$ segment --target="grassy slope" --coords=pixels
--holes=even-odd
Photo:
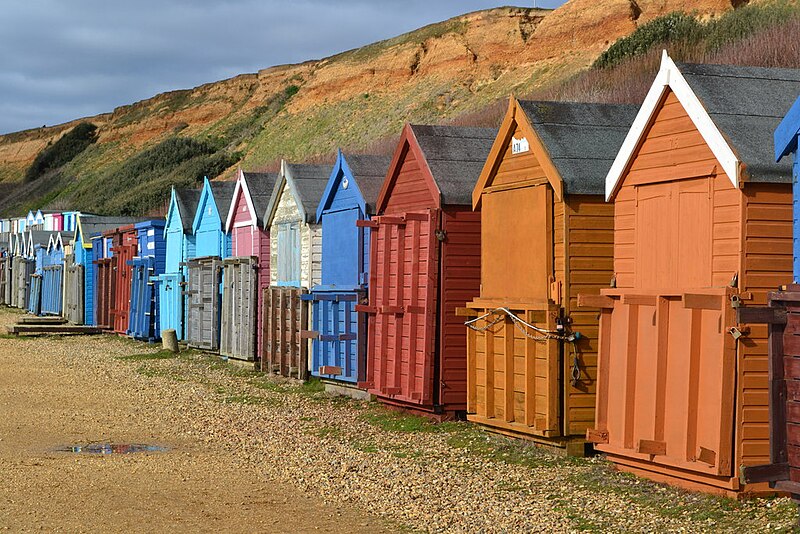
[[[258,107],[253,108],[254,94],[259,88],[255,74],[237,78],[240,91],[219,96],[212,90],[176,91],[155,99],[116,110],[104,126],[114,129],[117,140],[97,143],[29,191],[0,195],[0,214],[9,215],[42,206],[108,213],[158,213],[164,206],[158,199],[174,183],[187,187],[199,181],[207,170],[219,171],[220,163],[238,161],[237,165],[252,169],[271,168],[281,159],[328,161],[336,148],[385,152],[393,147],[391,141],[405,122],[444,122],[496,126],[506,108],[503,102],[510,93],[538,98],[597,101],[638,102],[644,95],[658,63],[660,49],[666,47],[680,60],[791,66],[800,67],[800,50],[792,36],[797,34],[797,19],[784,23],[787,0],[778,0],[725,15],[716,25],[719,29],[699,38],[673,35],[668,43],[648,43],[643,54],[617,61],[613,67],[583,69],[580,58],[573,63],[506,73],[500,67],[495,78],[479,87],[470,87],[471,81],[421,77],[401,93],[376,90],[352,99],[331,103],[322,101],[299,112],[289,112],[293,100],[305,90],[302,70],[273,87],[270,95],[259,94]],[[196,158],[182,165],[144,176],[139,183],[120,187],[118,176],[128,176],[137,155],[176,135],[211,143],[217,151],[205,159]],[[398,45],[422,43],[429,39],[463,35],[469,23],[453,19],[331,58],[325,62],[366,64]],[[191,127],[179,122],[142,146],[127,135],[125,127],[145,120],[166,122],[201,105],[225,105],[227,112],[222,119],[204,128]],[[0,188],[10,180],[19,180],[26,169],[0,165]],[[763,27],[748,38],[746,27]],[[543,79],[555,80],[545,87],[540,86]],[[781,16],[776,18],[770,10],[780,10]]]

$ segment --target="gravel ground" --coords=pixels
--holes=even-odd
[[[756,499],[742,502],[688,493],[614,471],[604,459],[566,459],[520,441],[493,436],[467,423],[431,424],[419,418],[396,414],[376,404],[330,397],[319,391],[319,383],[306,384],[267,377],[194,351],[175,357],[158,352],[158,347],[108,336],[76,338],[0,339],[0,411],[13,414],[19,407],[14,387],[21,379],[14,366],[24,366],[23,374],[47,394],[27,410],[33,422],[0,424],[0,480],[10,480],[0,488],[0,527],[53,526],[66,514],[65,531],[92,530],[97,496],[118,493],[129,509],[152,512],[102,517],[107,530],[151,529],[155,526],[215,530],[286,530],[370,531],[505,532],[532,531],[565,532],[587,530],[628,532],[790,531],[797,515],[789,499]],[[82,440],[124,442],[134,440],[171,446],[170,452],[118,458],[116,464],[105,458],[76,458],[51,451],[55,445]],[[25,500],[66,471],[96,490],[57,499],[54,510],[49,486],[33,506]],[[120,490],[132,479],[151,481],[156,496]],[[0,325],[14,321],[13,312],[0,308]],[[41,446],[31,446],[16,436],[36,435]],[[52,464],[59,469],[43,478],[39,466]],[[74,399],[91,399],[90,409]],[[162,464],[150,465],[155,457],[163,459]],[[191,510],[210,510],[208,517]]]

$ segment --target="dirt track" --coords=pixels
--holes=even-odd
[[[86,362],[71,362],[69,355],[78,349],[90,351],[101,345],[113,354],[131,353],[131,344],[114,340],[0,340],[0,525],[0,529],[115,532],[180,530],[189,531],[376,532],[384,529],[384,522],[353,507],[323,506],[289,485],[266,481],[213,441],[194,439],[178,432],[159,408],[164,399],[154,398],[160,388],[143,389],[135,380],[121,380],[119,375]],[[156,444],[169,447],[169,452],[106,456],[59,453],[52,451],[62,445],[97,441]]]

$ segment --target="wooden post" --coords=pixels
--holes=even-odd
[[[167,329],[162,332],[162,345],[163,349],[175,353],[179,353],[180,349],[179,348],[176,331],[175,329]]]

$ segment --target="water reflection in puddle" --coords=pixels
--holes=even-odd
[[[160,446],[143,444],[123,444],[101,443],[93,443],[81,445],[67,445],[56,448],[55,452],[108,455],[113,454],[128,454],[150,452],[164,452],[168,448]]]

